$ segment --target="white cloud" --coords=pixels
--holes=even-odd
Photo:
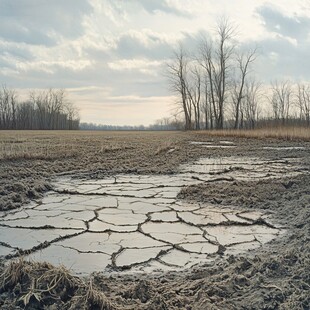
[[[0,5],[1,16],[0,27],[0,80],[13,87],[24,89],[50,87],[59,87],[68,88],[72,98],[80,107],[82,120],[116,124],[146,124],[168,113],[173,98],[169,96],[168,87],[163,74],[163,64],[172,54],[172,50],[181,41],[186,47],[195,49],[197,38],[201,32],[209,34],[213,33],[218,16],[226,15],[238,25],[238,40],[244,45],[259,45],[261,53],[256,66],[257,77],[267,82],[271,79],[283,76],[302,79],[310,79],[309,43],[310,8],[307,0],[279,0],[275,1],[259,0],[181,0],[55,0],[51,1],[27,0],[1,0]],[[122,119],[121,114],[127,111],[132,118]]]
[[[17,63],[16,66],[17,69],[23,71],[30,71],[32,70],[45,72],[49,74],[52,74],[56,72],[58,68],[63,68],[71,70],[75,72],[81,71],[82,70],[92,65],[92,62],[89,60],[68,60],[66,61],[40,61]]]
[[[117,61],[108,63],[108,65],[111,69],[119,71],[127,70],[138,71],[142,73],[150,75],[155,75],[155,77],[158,73],[157,69],[164,63],[160,61],[151,61],[147,59],[122,59]]]

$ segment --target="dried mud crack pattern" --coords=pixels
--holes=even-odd
[[[66,177],[55,180],[53,189],[40,202],[33,202],[18,210],[0,213],[0,255],[10,258],[18,257],[22,254],[39,261],[46,261],[56,264],[61,263],[78,273],[86,274],[93,271],[116,270],[149,271],[179,269],[212,259],[220,254],[227,253],[233,254],[258,247],[283,233],[281,229],[271,224],[267,219],[267,215],[259,212],[248,212],[222,206],[191,204],[177,198],[178,194],[184,186],[208,182],[280,178],[288,174],[294,176],[300,173],[301,169],[297,159],[267,160],[248,158],[227,157],[219,159],[205,158],[191,164],[181,165],[179,174],[158,176],[144,175],[117,175],[100,179]]]

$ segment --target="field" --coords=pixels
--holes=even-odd
[[[0,131],[0,309],[7,309],[52,309],[309,309],[310,305],[310,207],[310,151],[309,130],[292,130],[288,131],[257,131],[241,134],[237,132],[216,132],[211,134],[204,132],[106,132]],[[191,251],[185,251],[184,242],[168,242],[152,257],[139,261],[132,258],[124,245],[111,255],[111,261],[107,270],[97,268],[97,260],[89,260],[88,266],[81,266],[87,271],[80,275],[73,265],[59,266],[46,255],[53,244],[62,244],[62,250],[56,253],[57,259],[66,251],[72,251],[71,240],[87,234],[96,236],[100,233],[116,234],[113,230],[97,231],[91,226],[96,222],[102,225],[103,214],[113,222],[114,229],[137,225],[136,234],[145,233],[144,237],[153,237],[154,233],[149,227],[166,224],[171,227],[186,227],[194,232],[185,235],[194,238],[198,228],[212,235],[220,227],[226,233],[225,238],[219,235],[208,243],[209,247],[196,251],[193,245],[202,241],[191,241]],[[74,196],[75,203],[67,204],[77,214],[88,215],[83,206],[95,206],[95,217],[85,221],[87,228],[79,231],[79,217],[73,217],[66,225],[74,225],[74,233],[29,246],[23,246],[23,234],[18,234],[15,241],[11,236],[20,228],[36,236],[36,232],[52,233],[56,228],[63,231],[71,227],[58,227],[50,218],[62,219],[63,212],[53,214],[57,205]],[[128,214],[125,218],[115,217],[116,213],[104,213],[105,209],[97,207],[92,199],[117,199],[117,204],[136,203],[138,190],[134,186],[139,186],[140,201],[153,208],[162,208],[163,212],[155,211],[145,214],[139,209],[141,220]],[[175,257],[168,262],[165,255],[174,251],[191,256],[186,260],[188,267],[176,266]],[[43,214],[39,212],[51,214],[39,222],[30,214]],[[236,230],[234,238],[243,237],[243,241],[231,241],[230,227]],[[170,200],[175,209],[164,210]],[[247,228],[255,236],[248,239]],[[81,255],[89,254],[92,249],[87,248]],[[93,252],[101,258],[107,253]],[[174,219],[164,219],[173,214],[178,216]],[[125,259],[121,264],[120,258],[125,252]],[[165,266],[168,270],[160,270],[159,266]],[[216,214],[212,223],[210,214]],[[125,260],[134,259],[131,265]],[[140,257],[145,252],[139,248]],[[47,256],[47,262],[39,259]],[[217,247],[215,251],[209,250],[213,246]],[[128,217],[134,222],[128,224]],[[108,185],[102,186],[102,180]]]

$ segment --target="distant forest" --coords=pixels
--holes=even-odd
[[[0,129],[9,130],[7,129],[28,130],[74,130],[79,129],[79,116],[77,110],[72,103],[66,99],[66,92],[62,89],[52,89],[36,91],[35,90],[30,92],[28,100],[20,102],[18,100],[18,94],[16,90],[7,88],[5,85],[0,90]]]
[[[80,129],[83,130],[96,130],[117,131],[140,131],[147,130],[151,131],[152,130],[156,131],[161,130],[182,130],[184,129],[184,125],[182,121],[177,120],[173,120],[170,118],[163,118],[161,119],[156,121],[155,123],[148,126],[140,125],[135,126],[125,125],[106,125],[90,123],[80,123]]]

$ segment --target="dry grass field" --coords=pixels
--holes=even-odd
[[[214,309],[310,309],[310,246],[309,242],[310,220],[310,146],[308,129],[283,130],[243,132],[228,131],[214,132],[152,132],[22,131],[0,131],[0,215],[17,210],[24,204],[34,199],[38,201],[50,190],[52,179],[64,175],[86,175],[91,179],[119,173],[132,174],[174,174],[182,164],[203,158],[241,157],[266,158],[272,160],[298,159],[301,165],[296,176],[285,175],[283,179],[274,179],[226,182],[221,181],[188,186],[179,195],[180,199],[194,203],[231,206],[237,206],[246,210],[264,210],[272,215],[286,232],[283,236],[249,253],[220,257],[214,261],[179,272],[173,271],[167,273],[114,275],[96,273],[84,278],[79,278],[66,269],[45,263],[29,262],[25,259],[10,262],[9,257],[2,256],[0,267],[0,309],[39,309]],[[213,148],[191,143],[192,141],[217,144],[226,139],[236,147],[230,148]]]
[[[269,139],[298,142],[306,141],[310,141],[310,128],[304,127],[293,127],[283,128],[272,128],[252,130],[226,130],[204,131],[193,132],[186,134],[179,132],[113,132],[91,131],[0,131],[0,159],[8,160],[25,159],[44,159],[49,160],[72,157],[80,157],[86,153],[98,155],[99,154],[120,151],[127,151],[134,148],[132,143],[147,143],[149,148],[157,144],[156,154],[172,148],[181,140],[196,136],[200,139],[215,137],[222,138],[239,138],[260,139],[264,140]],[[148,139],[155,143],[150,144]]]
[[[264,139],[277,139],[289,141],[310,141],[310,127],[276,127],[274,128],[265,128],[253,130],[230,130],[208,131],[207,132],[203,131],[199,132],[200,134],[205,135],[217,137],[245,138]]]
[[[87,155],[96,155],[113,152],[124,151],[135,148],[136,143],[148,143],[148,139],[157,143],[158,147],[157,151],[168,146],[174,142],[174,135],[170,135],[166,133],[144,132],[113,132],[91,131],[2,131],[0,134],[0,159],[8,160],[25,159],[44,159],[48,160],[72,157],[81,157]],[[176,134],[177,137],[183,134]]]

